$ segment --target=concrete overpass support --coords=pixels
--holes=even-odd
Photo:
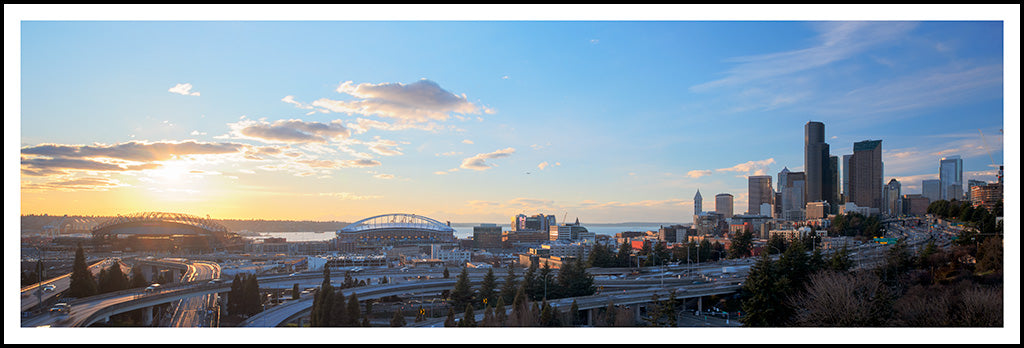
[[[143,316],[142,314],[143,321],[142,326],[148,327],[153,325],[153,308],[154,307],[150,306],[145,308],[144,307]]]
[[[695,315],[699,316],[701,311],[702,311],[702,299],[703,298],[699,297],[697,299],[697,313],[696,311]]]
[[[594,326],[594,313],[596,309],[587,309],[585,314],[585,318],[586,318],[585,324],[589,326]]]

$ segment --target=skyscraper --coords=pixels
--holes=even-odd
[[[823,192],[824,200],[829,202],[832,213],[836,212],[838,208],[840,184],[839,167],[839,156],[829,156],[828,167],[825,176],[825,182],[828,184],[823,186]]]
[[[803,220],[805,216],[805,210],[804,193],[806,178],[804,172],[791,172],[785,167],[778,175],[778,183],[781,199],[775,203],[781,206],[781,218],[785,220],[796,221]]]
[[[884,197],[885,206],[882,212],[890,216],[897,216],[902,213],[901,186],[899,182],[895,179],[891,179],[885,186]]]
[[[852,202],[861,207],[877,208],[881,211],[883,206],[882,192],[883,188],[883,164],[881,160],[882,147],[881,140],[868,140],[854,143],[854,153],[850,160],[850,198],[847,202]]]
[[[849,191],[849,178],[850,174],[849,169],[849,161],[852,155],[843,155],[842,158],[842,188],[841,186],[842,197],[841,201],[844,203],[848,201]]]
[[[939,177],[940,176],[942,199],[949,200],[963,200],[962,160],[959,155],[956,155],[940,159]]]
[[[805,155],[804,168],[806,179],[805,201],[810,202],[827,200],[825,194],[826,173],[828,166],[829,148],[825,141],[824,124],[820,122],[811,121],[805,124]]]
[[[734,215],[733,213],[734,199],[733,195],[726,193],[722,193],[715,196],[716,207],[715,209],[716,213],[722,214],[726,218],[730,218]]]
[[[761,205],[766,203],[774,206],[774,191],[771,182],[772,177],[767,175],[748,176],[748,207],[747,214],[754,215],[760,214],[762,210]],[[771,215],[771,209],[767,212]]]
[[[930,202],[937,201],[941,199],[941,180],[922,180],[922,196],[928,198]]]
[[[694,197],[694,215],[699,215],[702,211],[702,197],[698,189],[695,196]]]

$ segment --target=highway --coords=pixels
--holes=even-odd
[[[637,276],[628,276],[611,279],[607,277],[595,278],[595,286],[603,290],[605,302],[601,305],[607,305],[607,296],[628,296],[621,299],[623,300],[640,290],[649,301],[651,295],[658,290],[650,290],[660,288],[663,283],[670,287],[688,286],[702,288],[720,286],[727,286],[738,288],[738,284],[745,278],[749,265],[735,266],[736,274],[721,274],[722,264],[715,263],[709,266],[704,266],[696,270],[695,274],[689,277],[681,275],[687,271],[686,266],[648,267],[649,272],[656,270],[660,273]],[[434,295],[439,292],[452,289],[456,281],[456,277],[448,278],[401,282],[352,288],[343,290],[347,295],[349,291],[355,292],[360,300],[375,299],[394,295],[408,298],[421,295]],[[251,317],[239,325],[250,327],[274,327],[309,312],[312,304],[312,294],[308,294],[297,300],[292,300]],[[477,287],[482,280],[482,276],[471,276],[471,285]],[[695,279],[715,282],[711,284],[692,285]],[[504,282],[504,277],[499,277],[495,280],[499,288]],[[332,277],[332,284],[338,283],[336,278]],[[729,263],[728,264],[739,264],[743,262]],[[516,274],[522,275],[522,270]],[[618,294],[621,289],[622,295]]]
[[[39,290],[47,285],[51,284],[55,286],[55,289],[51,291],[42,291],[42,296],[41,301],[45,303],[52,298],[69,289],[70,285],[70,278],[71,272],[49,280],[24,287],[21,290],[21,311],[24,312],[31,310],[40,304]],[[88,266],[95,277],[101,269],[108,267],[113,261],[113,259],[105,259]],[[131,268],[127,268],[122,263],[122,269],[127,275]],[[45,312],[49,308],[40,308],[40,310]]]
[[[216,304],[218,295],[216,293],[182,299],[173,306],[171,319],[166,326],[173,327],[217,327],[219,320],[219,308]],[[212,262],[199,261],[190,263],[187,272],[182,277],[181,281],[185,282],[208,281],[220,277],[220,266]]]

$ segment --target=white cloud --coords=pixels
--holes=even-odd
[[[389,174],[377,174],[373,177],[380,179],[391,179],[395,178],[395,175]]]
[[[333,192],[331,193],[318,193],[319,196],[335,197],[342,200],[363,200],[380,198],[380,196],[372,195],[359,195],[347,192]]]
[[[478,154],[474,156],[464,159],[460,167],[464,169],[470,169],[480,171],[486,170],[496,166],[496,165],[486,163],[486,159],[492,159],[505,157],[509,156],[515,152],[515,148],[509,147],[502,150],[498,150],[490,153]]]
[[[335,120],[329,123],[324,123],[312,121],[309,122],[297,119],[279,120],[272,123],[253,120],[243,119],[238,122],[227,124],[231,130],[230,137],[255,140],[268,143],[325,143],[331,140],[338,140],[350,137],[350,130],[343,125],[341,120]]]
[[[198,130],[194,130],[189,134],[194,136],[201,135],[207,135],[207,133],[205,132],[199,132]]]
[[[443,121],[448,119],[451,114],[479,114],[483,111],[481,107],[469,102],[465,95],[458,95],[441,88],[436,82],[424,79],[409,84],[395,83],[385,83],[375,84],[365,83],[354,85],[352,81],[346,81],[337,88],[337,92],[350,95],[359,99],[352,101],[342,101],[323,98],[313,102],[313,106],[339,113],[370,115],[397,119],[401,123],[424,123],[430,121]]]
[[[768,167],[775,162],[774,158],[770,158],[765,160],[755,161],[750,161],[732,166],[734,167],[716,169],[716,171],[722,172],[725,171],[729,171],[741,173],[740,177],[752,175],[766,175]]]
[[[193,86],[189,83],[182,84],[177,84],[173,87],[168,90],[169,92],[183,95],[192,96],[200,96],[200,92],[197,91],[193,92],[191,90]]]
[[[462,143],[467,144],[474,144],[474,142],[468,139],[464,139],[463,141],[462,139]]]
[[[313,109],[313,106],[303,104],[294,100],[294,96],[288,95],[281,99],[281,101],[286,102],[284,103],[292,104],[299,108],[304,109]],[[309,113],[307,113],[307,115],[312,113],[316,111],[312,111]]]
[[[537,165],[540,170],[543,170],[550,165],[545,161]]]
[[[691,178],[699,178],[703,176],[707,176],[712,174],[712,170],[692,170],[688,172],[686,176],[687,176]]]

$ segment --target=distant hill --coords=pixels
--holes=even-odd
[[[333,221],[306,221],[272,220],[251,219],[247,220],[229,219],[212,219],[224,225],[229,231],[238,232],[245,230],[253,232],[331,232],[339,230],[347,226],[349,222]],[[21,215],[21,232],[26,233],[41,232],[46,225],[57,221],[63,217],[58,215]],[[99,223],[113,217],[109,216],[68,216],[68,218],[85,218]]]

